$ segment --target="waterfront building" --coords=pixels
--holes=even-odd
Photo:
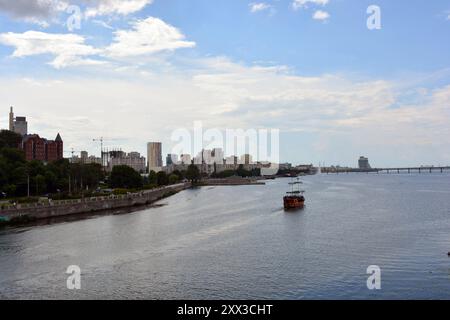
[[[24,136],[28,134],[28,124],[26,118],[27,117],[14,117],[13,107],[10,108],[9,119],[9,130],[19,134],[22,136]]]
[[[212,158],[213,160],[212,154],[212,150],[203,150],[202,153],[202,159],[201,163],[204,164],[211,164],[213,163]]]
[[[22,136],[22,140],[19,146],[20,149],[24,151],[26,160],[28,161],[37,160],[47,162],[51,162],[59,160],[63,158],[63,141],[59,133],[56,136],[55,140],[48,140],[36,134],[28,134],[28,125],[26,117],[15,117],[13,108],[11,106],[9,116],[9,130],[14,132]]]
[[[369,159],[363,156],[362,155],[359,159],[358,163],[359,165],[359,169],[363,170],[367,170],[371,169],[371,167],[369,163]]]
[[[253,160],[252,162],[252,156],[249,154],[245,154],[241,156],[241,163],[247,165],[248,165],[252,164]]]
[[[59,160],[63,158],[63,141],[59,133],[54,140],[48,140],[40,137],[37,134],[27,135],[24,136],[21,144],[21,148],[25,153],[25,157],[27,161],[38,160],[47,162],[51,162]]]
[[[279,169],[282,170],[291,170],[292,168],[292,164],[290,163],[280,163],[279,165]]]
[[[136,171],[140,173],[146,172],[146,161],[145,157],[142,157],[139,152],[134,152],[126,153],[122,151],[109,151],[108,154],[108,162],[107,169],[110,173],[115,166],[119,166],[124,165],[132,168]]]
[[[226,158],[225,163],[228,165],[237,165],[238,163],[238,157],[234,156],[230,156]]]
[[[80,156],[73,155],[70,159],[71,164],[72,163],[87,164],[97,164],[102,165],[102,159],[93,155],[89,155],[87,151],[81,151]]]
[[[220,164],[214,163],[210,164],[204,163],[193,163],[199,170],[203,175],[210,175],[215,172],[220,173],[224,171],[231,170],[235,171],[241,166],[246,170],[251,171],[255,169],[260,169],[270,167],[270,164],[255,163],[246,165],[247,164],[240,164],[236,162],[231,164],[225,163]],[[166,166],[161,169],[168,174],[170,174],[177,170],[178,171],[186,171],[191,163],[190,162],[186,163],[179,162],[178,164],[174,164]],[[277,173],[271,173],[271,175]],[[278,168],[275,170],[278,171]]]
[[[220,148],[214,148],[212,151],[211,155],[212,157],[212,163],[219,164],[224,164],[224,153],[222,149]]]
[[[194,157],[194,163],[197,164],[202,164],[213,165],[214,163],[219,164],[223,164],[224,160],[224,154],[223,150],[219,148],[216,148],[212,150],[202,150],[202,151],[198,153],[196,157]]]
[[[160,142],[149,142],[147,145],[147,152],[148,168],[149,172],[152,171],[159,172],[163,166],[162,155],[162,143]]]

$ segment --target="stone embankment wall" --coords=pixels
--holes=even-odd
[[[33,204],[21,205],[19,204],[12,208],[0,210],[0,220],[4,222],[11,222],[15,221],[43,219],[77,214],[88,213],[106,210],[122,208],[150,204],[156,201],[181,191],[190,187],[190,183],[183,183],[175,185],[124,195],[89,198],[75,200],[53,201],[47,204]]]
[[[201,181],[200,184],[204,186],[230,186],[249,185],[263,185],[266,183],[265,182],[255,178],[228,178],[226,179],[206,179]]]

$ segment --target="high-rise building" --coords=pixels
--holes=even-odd
[[[11,105],[10,109],[9,118],[9,131],[14,131],[14,117],[13,108]]]
[[[229,156],[228,158],[227,156],[225,163],[228,165],[237,165],[238,163],[238,157],[234,156]]]
[[[135,152],[131,152],[127,154],[122,151],[110,151],[108,157],[108,165],[107,167],[108,171],[112,171],[115,166],[119,166],[124,165],[132,168],[136,171],[142,173],[146,172],[146,159],[139,154],[141,153]]]
[[[241,163],[247,165],[252,164],[252,156],[249,154],[245,154],[241,156]]]
[[[213,164],[212,157],[212,150],[203,150],[202,153],[202,163],[205,164]]]
[[[359,165],[359,169],[366,170],[372,169],[371,168],[371,167],[369,163],[369,159],[363,156],[362,155],[359,159],[358,163]]]
[[[166,166],[174,165],[178,163],[178,155],[174,154],[168,154],[166,158]]]
[[[102,163],[102,159],[93,155],[89,156],[88,152],[86,151],[81,151],[80,154],[80,156],[72,155],[73,156],[69,159],[71,163],[88,164],[97,164],[101,165]]]
[[[224,153],[222,149],[220,148],[214,148],[211,155],[212,155],[212,162],[218,164],[223,164],[224,162]]]
[[[28,133],[28,126],[27,122],[26,117],[14,117],[13,107],[10,108],[9,121],[9,130],[17,133],[23,136],[27,135]]]
[[[81,163],[86,164],[87,162],[88,156],[89,156],[87,151],[81,151],[80,155],[81,161]]]
[[[191,155],[187,154],[181,154],[180,157],[180,161],[182,165],[190,165],[192,160],[191,159]]]
[[[147,152],[148,166],[149,172],[153,170],[157,172],[160,171],[163,166],[162,155],[162,143],[158,142],[149,142],[147,145]]]

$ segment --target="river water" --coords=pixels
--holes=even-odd
[[[0,230],[0,298],[13,299],[27,298],[36,299],[258,299],[450,299],[450,217],[450,176],[439,174],[390,175],[342,174],[303,177],[307,205],[304,210],[286,213],[282,208],[282,200],[289,179],[271,180],[264,186],[211,187],[184,191],[160,202],[164,206],[123,214],[97,216],[75,221],[65,221],[43,225]],[[81,267],[81,290],[68,290],[66,286],[66,269],[70,264]],[[367,285],[367,269],[371,264],[381,268],[381,290],[368,290]]]

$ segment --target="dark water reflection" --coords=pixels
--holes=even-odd
[[[269,181],[266,186],[212,187],[185,191],[161,202],[168,205],[120,215],[110,215],[46,225],[0,230],[0,298],[85,298],[212,299],[269,298],[273,299],[328,298],[358,299],[365,298],[450,298],[450,258],[446,256],[450,248],[450,175],[356,175],[305,176],[307,207],[302,211],[285,213],[282,209],[282,199],[288,180]],[[72,292],[66,288],[66,267],[78,264],[82,270],[82,290]],[[366,270],[369,265],[379,265],[382,271],[382,291],[368,291]]]

